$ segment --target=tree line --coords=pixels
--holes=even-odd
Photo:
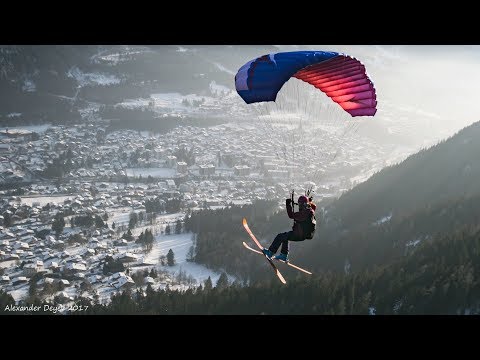
[[[104,314],[124,314],[213,315],[227,314],[238,315],[260,314],[275,315],[342,315],[346,314],[365,315],[393,315],[446,314],[480,314],[480,263],[477,258],[480,253],[480,226],[466,226],[453,233],[421,243],[411,254],[389,264],[349,274],[327,271],[309,276],[288,277],[286,285],[281,284],[271,272],[269,279],[251,283],[247,286],[238,282],[229,283],[225,274],[213,288],[211,279],[196,287],[190,287],[187,291],[155,290],[149,285],[145,292],[140,289],[128,289],[115,294],[108,305],[92,302],[84,298],[76,300],[78,304],[90,305],[85,314],[97,315]],[[4,310],[6,305],[15,303],[10,295],[0,292],[0,312]]]

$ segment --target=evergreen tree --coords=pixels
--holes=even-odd
[[[181,209],[181,203],[182,203],[180,199],[174,198],[175,199],[170,199],[166,201],[165,208],[166,212],[169,213],[175,213],[180,211]]]
[[[191,245],[187,254],[186,259],[186,260],[190,262],[194,261],[195,253],[194,247],[195,246]]]
[[[123,234],[122,238],[123,238],[128,241],[132,241],[134,239],[132,233],[130,229],[128,229],[126,233]]]
[[[111,273],[122,272],[125,270],[125,266],[120,261],[116,260],[114,260],[111,256],[107,256],[106,258],[106,262],[104,263],[103,268],[102,270],[104,275],[107,275]]]
[[[105,224],[101,217],[97,215],[95,217],[95,227],[97,228],[101,228],[105,226]]]
[[[29,286],[29,292],[28,290],[29,299],[32,303],[33,299],[37,296],[37,277],[33,277],[30,279]]]
[[[65,223],[64,218],[62,213],[57,213],[52,224],[52,230],[55,231],[55,232],[58,237],[60,233],[62,233],[63,230],[65,226]]]
[[[204,290],[207,291],[211,290],[213,287],[212,281],[210,275],[205,281],[204,286]]]
[[[67,241],[69,245],[72,245],[76,243],[80,244],[84,244],[88,242],[86,238],[80,233],[76,233],[78,234],[73,234],[69,236]]]
[[[222,272],[216,284],[216,288],[218,289],[222,289],[227,288],[229,283],[228,282],[228,278],[225,272]]]
[[[152,250],[154,241],[154,237],[150,229],[146,229],[146,231],[141,233],[137,242],[142,244],[143,249],[145,252],[149,252]]]
[[[134,219],[132,218],[130,218],[128,226],[129,229],[131,229],[135,228],[136,223]]]
[[[0,314],[12,314],[12,313],[4,309],[6,309],[8,304],[10,307],[15,305],[15,301],[13,297],[9,294],[0,289]]]
[[[167,254],[167,264],[168,266],[172,266],[175,265],[174,251],[173,253],[172,249],[169,249],[168,253]]]
[[[176,224],[175,231],[176,234],[180,234],[182,231],[182,224],[181,220],[177,220]]]
[[[145,248],[147,252],[150,252],[153,248],[154,241],[154,237],[151,230],[150,229],[146,229],[145,232]]]
[[[147,284],[146,291],[145,290],[146,296],[147,298],[152,299],[154,297],[155,293],[155,291],[153,289],[151,284],[149,284],[151,283]]]
[[[12,224],[12,222],[10,214],[7,212],[6,211],[3,215],[4,219],[3,220],[3,226],[6,227],[10,227]]]

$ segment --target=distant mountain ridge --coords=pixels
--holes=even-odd
[[[164,45],[153,46],[101,45],[18,45],[0,46],[0,90],[2,94],[0,101],[0,124],[5,123],[11,125],[21,121],[39,122],[44,121],[61,123],[79,117],[77,110],[84,105],[84,101],[91,101],[102,104],[114,104],[130,98],[144,97],[153,92],[170,92],[206,94],[212,81],[216,83],[233,89],[233,77],[238,68],[252,58],[277,49],[270,46],[186,46]],[[94,81],[102,76],[111,82]],[[61,107],[70,109],[58,111]],[[75,113],[72,117],[69,111]]]

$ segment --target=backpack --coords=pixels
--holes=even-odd
[[[307,239],[311,239],[315,236],[314,235],[316,228],[316,218],[314,213],[312,211],[310,219],[306,220],[303,224],[303,232],[306,240]]]

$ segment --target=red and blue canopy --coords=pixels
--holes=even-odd
[[[348,55],[334,52],[316,51],[297,51],[291,52],[274,53],[262,56],[248,62],[239,69],[235,77],[235,83],[237,92],[247,104],[259,102],[274,101],[283,84],[293,77],[309,83],[323,92],[352,116],[374,116],[377,110],[376,92],[373,84],[366,73],[365,66],[357,59]]]

